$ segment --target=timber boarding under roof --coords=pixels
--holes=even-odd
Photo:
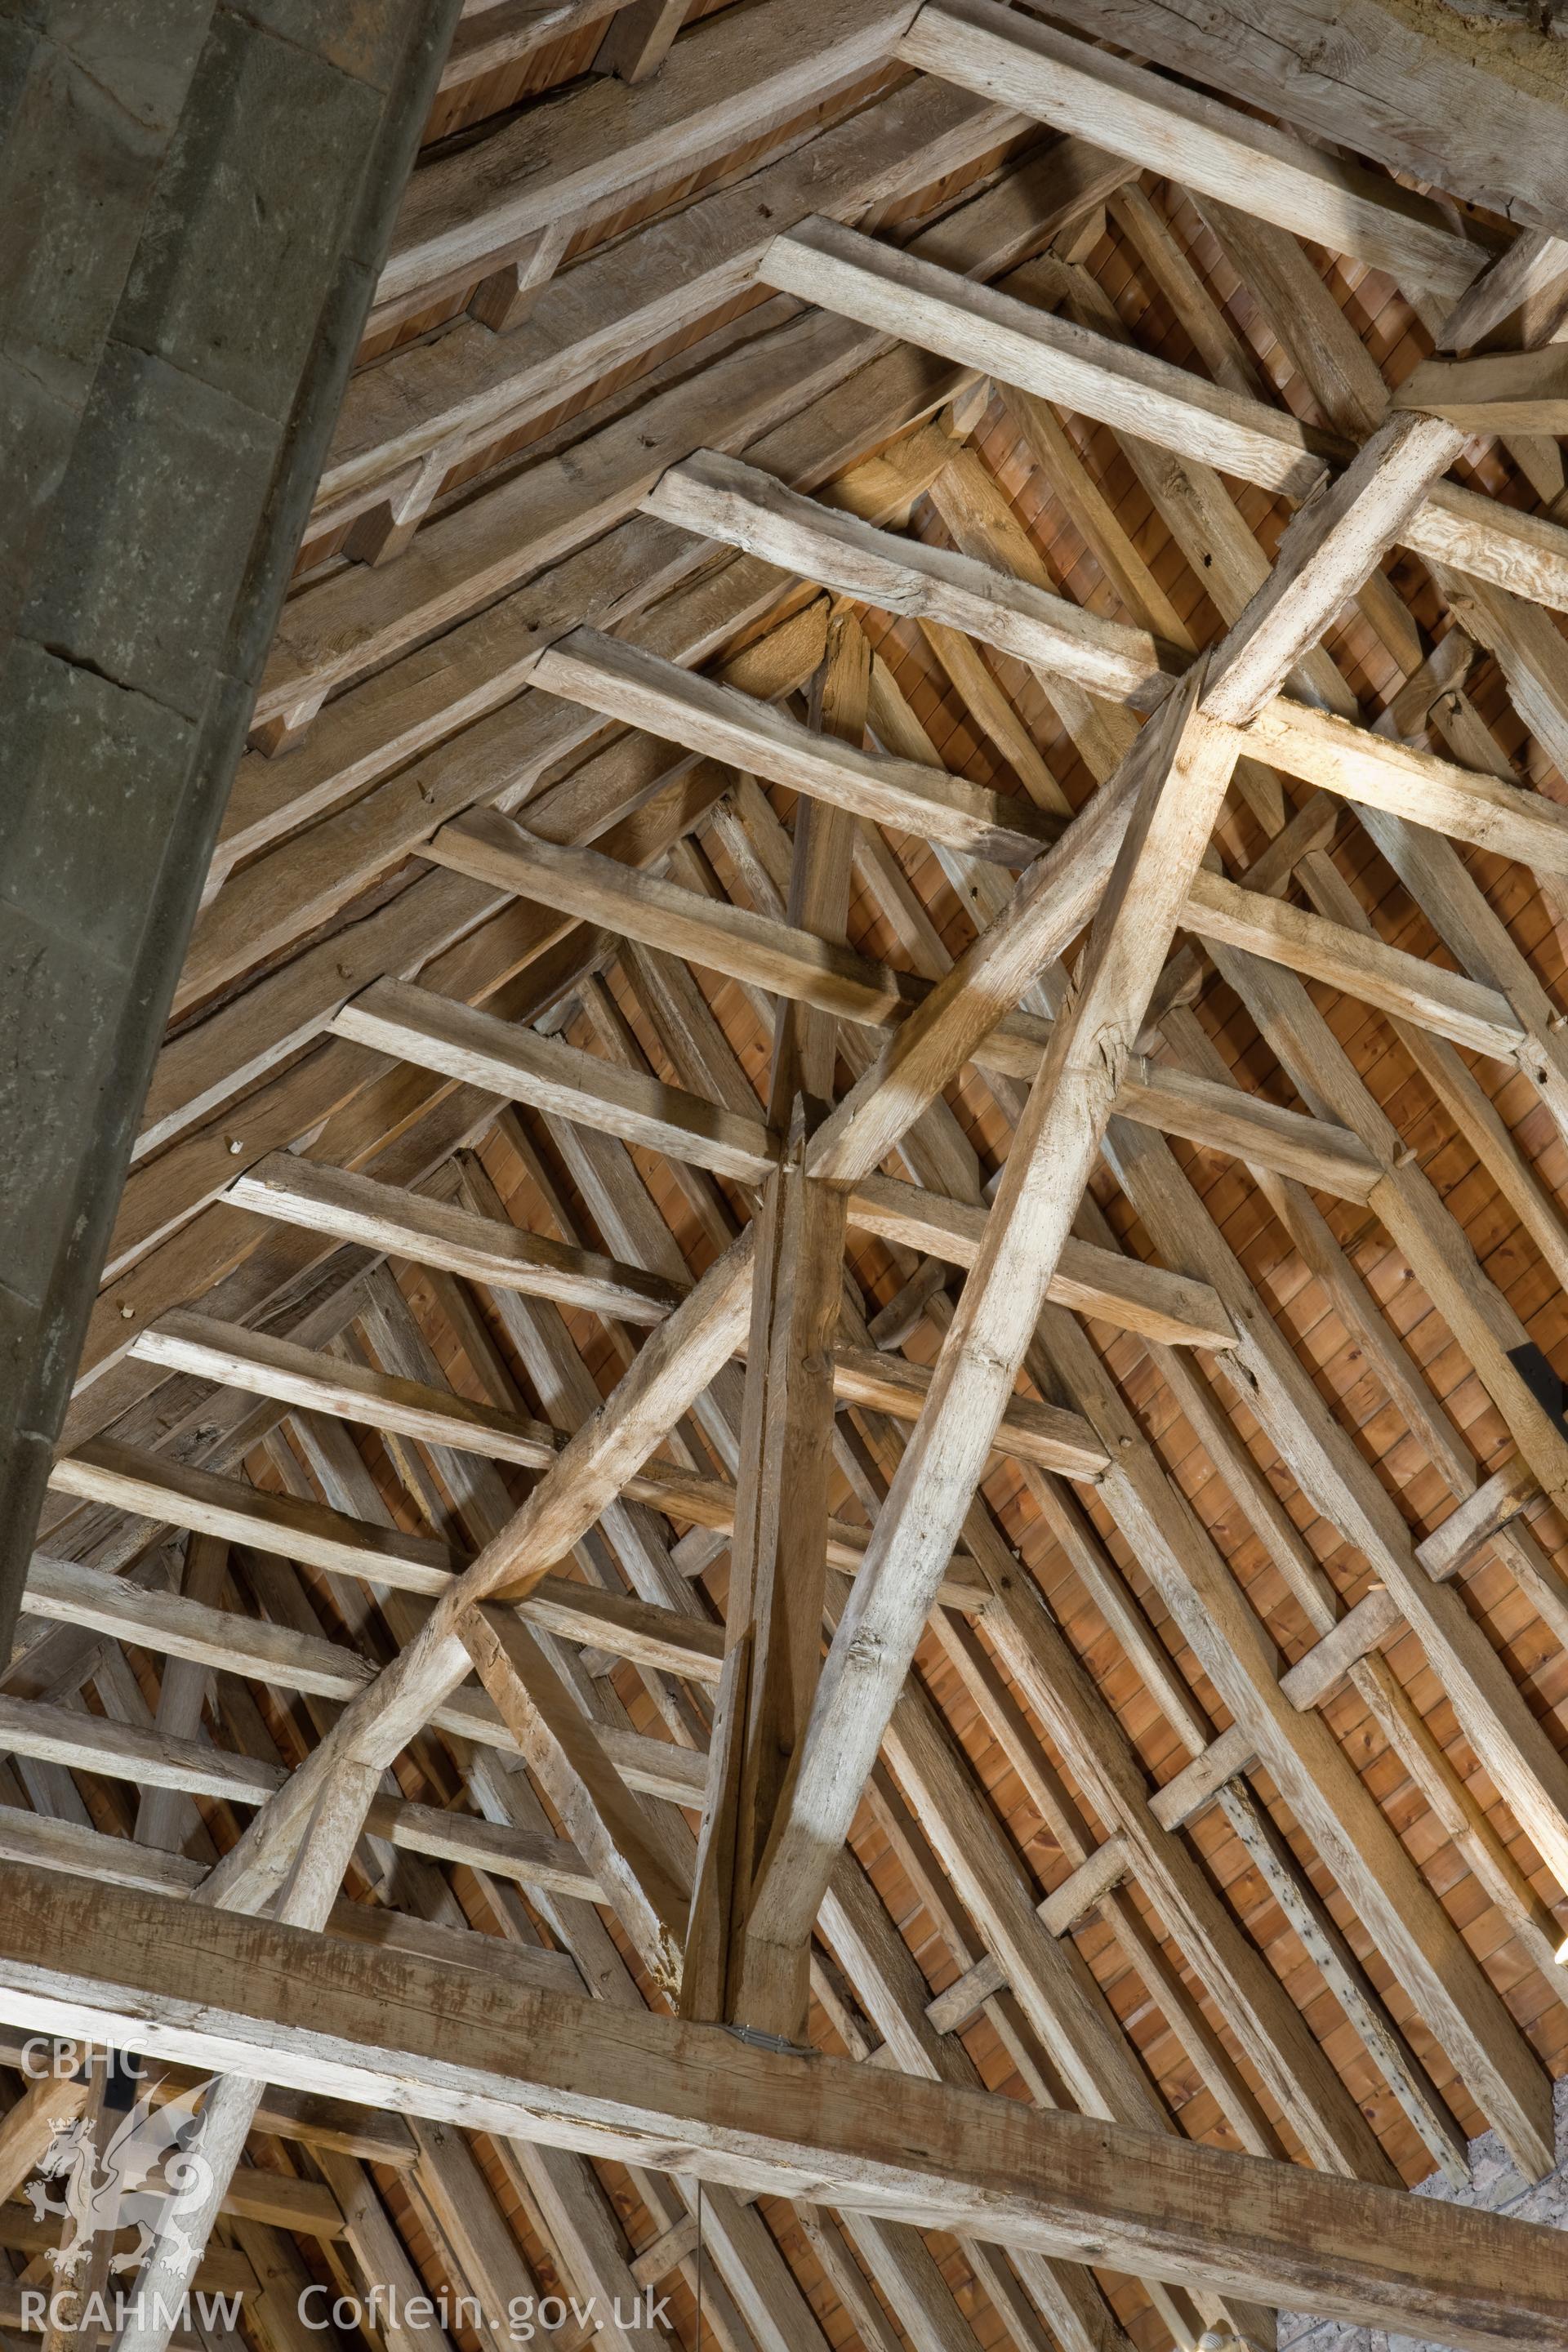
[[[1568,2245],[1405,2188],[1464,2191],[1484,2131],[1527,2182],[1553,2168],[1552,2084],[1568,2064],[1568,48],[1424,0],[1079,0],[1058,18],[995,0],[468,0],[455,32],[315,495],[146,1097],[0,1685],[0,2061],[18,2071],[38,2030],[147,2050],[208,2091],[199,2283],[237,2286],[246,2352],[505,2352],[511,2304],[593,2304],[613,2352],[1121,2352],[1274,2345],[1281,2309],[1478,2352],[1568,2347]],[[18,2346],[58,2227],[22,2196],[62,2111],[98,2113],[90,2068],[72,2084],[0,2075],[0,2344]],[[359,2311],[307,2329],[312,2284]]]

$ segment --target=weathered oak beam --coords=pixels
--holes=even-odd
[[[1463,292],[1488,260],[1488,247],[1455,227],[1436,204],[1215,99],[987,0],[929,0],[897,47],[904,60],[984,96],[1002,97],[1023,111],[1124,156],[1138,166],[1242,208],[1295,234],[1452,298]]]
[[[268,1621],[243,1617],[174,1595],[141,1589],[122,1578],[80,1563],[34,1556],[27,1592],[28,1613],[49,1622],[101,1633],[167,1657],[183,1658],[285,1690],[345,1703],[362,1697],[376,1678],[376,1668],[358,1650]],[[635,1733],[608,1733],[620,1770],[631,1787],[679,1805],[700,1804],[706,1781],[707,1759],[694,1751]],[[430,1717],[438,1727],[480,1746],[511,1748],[511,1736],[482,1694],[454,1690]],[[670,1614],[668,1628],[679,1637],[684,1623],[694,1658],[712,1631]],[[545,1578],[535,1590],[548,1612],[553,1588],[562,1583],[592,1603],[597,1596],[563,1580]],[[599,1630],[584,1634],[604,1647]]]
[[[1107,619],[1023,579],[1010,576],[964,553],[879,528],[863,518],[806,497],[737,457],[705,448],[666,472],[642,502],[644,511],[738,548],[891,613],[942,623],[1028,663],[1064,669],[1089,690],[1126,700],[1185,666],[1187,656],[1143,631]]]
[[[1027,863],[1058,830],[1025,799],[1000,794],[955,776],[813,733],[779,709],[617,639],[578,629],[550,648],[535,668],[535,682],[548,691],[673,740],[709,757],[735,761],[851,813],[1010,865]]]
[[[98,1889],[9,1864],[0,1868],[0,2012],[9,2021],[251,2073],[256,2077],[630,2162],[651,2160],[747,2189],[860,2204],[937,2229],[961,2228],[1048,2253],[1142,2270],[1247,2297],[1300,2303],[1356,2324],[1420,2327],[1464,2352],[1568,2352],[1568,2245],[1554,2232],[1091,2119],[1038,2111],[824,2057],[795,2060],[739,2045],[729,2033],[610,2005],[516,1989],[501,2020],[493,1990],[479,1980],[407,1956],[345,1950],[321,1967],[322,1944],[304,1931],[117,1889]]]
[[[550,1467],[566,1443],[550,1425],[401,1375],[385,1372],[259,1331],[187,1310],[172,1313],[137,1339],[134,1354],[168,1369],[425,1443],[535,1470]],[[1230,1343],[1226,1327],[1177,1319],[1193,1292],[1192,1307],[1201,1309],[1204,1290],[1079,1244],[1084,1267],[1076,1294],[1065,1281],[1063,1303],[1102,1314],[1118,1300],[1115,1266],[1129,1263],[1128,1304],[1117,1312],[1140,1315],[1152,1336],[1215,1346]],[[726,1482],[651,1460],[622,1489],[626,1499],[650,1506],[676,1522],[728,1534],[734,1523],[735,1492]],[[614,1639],[586,1629],[581,1612],[609,1615],[614,1597],[584,1584],[568,1586],[582,1630],[568,1627],[551,1578],[525,1603],[535,1621],[600,1647],[668,1665],[669,1639],[685,1619],[635,1624],[626,1618]],[[853,1571],[864,1555],[865,1531],[836,1519],[829,1526],[831,1564]],[[921,1218],[921,1208],[883,1207],[880,1193],[873,1189],[867,1211],[868,1230]],[[962,1609],[979,1606],[984,1595],[955,1562],[945,1589],[948,1602]],[[845,1390],[866,1393],[877,1385],[868,1369],[847,1359],[843,1368]],[[938,1239],[948,1234],[947,1203],[933,1202],[927,1220]],[[151,1471],[147,1507],[167,1509],[167,1492]],[[58,1566],[36,1556],[28,1601],[35,1598],[38,1580]],[[1093,1282],[1094,1268],[1109,1258],[1104,1300]],[[967,1241],[962,1234],[944,1242],[961,1264]],[[889,1184],[885,1192],[925,1201],[912,1187]],[[236,1484],[229,1500],[238,1511],[247,1491]],[[700,1675],[716,1669],[716,1646]]]
[[[561,105],[505,125],[479,146],[464,148],[417,171],[405,200],[376,289],[377,310],[447,285],[477,282],[495,257],[564,213],[581,213],[648,175],[678,174],[692,153],[718,151],[872,69],[910,19],[912,0],[834,0],[826,7],[773,0],[743,26],[731,19],[703,29],[679,50],[664,76],[640,89],[609,79],[587,86]]]
[[[562,1118],[594,1123],[645,1147],[689,1160],[741,1181],[761,1182],[777,1160],[777,1143],[763,1125],[577,1048],[410,983],[384,979],[343,1008],[331,1024],[335,1033],[509,1099],[521,1101]]]
[[[1035,1333],[1047,1286],[1110,1118],[1122,1063],[1131,1053],[1236,764],[1236,733],[1273,694],[1459,446],[1456,430],[1431,419],[1400,420],[1381,430],[1322,499],[1310,528],[1282,544],[1279,561],[1216,651],[1186,676],[1099,798],[1109,803],[1131,776],[1135,793],[1082,957],[1010,1150],[979,1259],[947,1331],[920,1420],[900,1464],[826,1663],[806,1736],[794,1759],[790,1801],[766,1856],[752,1908],[776,1943],[810,1929],[835,1853],[847,1834],[930,1607],[940,1563],[951,1551],[984,1466],[990,1439]]]
[[[471,1663],[459,1629],[466,1611],[481,1601],[521,1600],[584,1534],[733,1351],[747,1319],[752,1258],[750,1237],[743,1235],[647,1340],[601,1410],[572,1438],[525,1503],[467,1570],[453,1580],[416,1637],[342,1715],[327,1737],[263,1811],[203,1889],[205,1899],[228,1907],[259,1906],[289,1876],[296,1851],[317,1806],[344,1777],[370,1766],[379,1774],[467,1677]]]
[[[791,1153],[770,1180],[758,1212],[758,1257],[740,1437],[736,1530],[726,1607],[725,1665],[714,1722],[712,1767],[700,1834],[691,1927],[691,1978],[683,1983],[682,2015],[740,2024],[804,2042],[809,2005],[809,1933],[782,1951],[752,1937],[750,1895],[787,1777],[789,1759],[804,1732],[820,1668],[834,1423],[833,1347],[844,1287],[845,1197],[842,1191],[815,1183],[802,1172],[804,1126],[798,1098]]]
[[[889,1050],[900,1062],[931,1028],[945,1038],[947,993],[941,987],[809,937],[774,917],[704,898],[662,877],[644,877],[595,851],[542,843],[519,824],[486,813],[445,828],[430,848],[439,861],[649,944],[684,952],[690,961],[782,995],[879,1027],[906,1023],[910,1034]],[[1343,1197],[1357,1198],[1374,1175],[1366,1156],[1332,1126],[1167,1071],[1163,1065],[1133,1055],[1127,1065],[1117,1105],[1127,1116],[1216,1149],[1228,1150]],[[941,1067],[940,1087],[965,1060],[1032,1083],[1048,1042],[1050,1024],[1003,1003],[1000,986],[965,1000],[964,1050]],[[1062,883],[1045,903],[1070,936],[1076,909],[1087,911],[1097,852],[1070,856],[1066,845],[1036,879]],[[596,1100],[596,1059],[580,1060],[576,1118],[617,1132],[622,1097]],[[867,1168],[875,1166],[903,1131],[889,1122],[877,1136],[880,1150],[856,1144]],[[991,954],[1010,934],[999,926],[994,938],[976,944],[966,969]],[[1103,818],[1087,812],[1070,845],[1094,838]],[[710,1166],[711,1145],[688,1140],[680,1156]],[[689,1107],[696,1098],[667,1088],[650,1103]],[[404,1029],[409,1058],[426,1057],[410,1023]],[[858,1110],[834,1115],[827,1131],[859,1119]],[[688,1108],[682,1114],[689,1138],[697,1125]],[[1026,941],[1010,969],[1023,970]],[[766,1141],[759,1129],[753,1149],[761,1155]],[[830,1148],[813,1138],[815,1156]]]
[[[1516,71],[1493,69],[1485,38],[1436,37],[1441,15],[1426,32],[1418,10],[1387,0],[1209,0],[1200,14],[1180,0],[1082,0],[1073,10],[1073,26],[1331,141],[1518,221],[1534,222],[1568,236],[1568,169],[1563,160],[1562,87],[1548,43],[1525,37],[1512,52]]]
[[[451,1202],[402,1190],[372,1178],[290,1152],[279,1152],[264,1159],[229,1187],[226,1198],[263,1216],[506,1288],[553,1299],[559,1304],[641,1326],[661,1320],[684,1295],[674,1286],[589,1251],[575,1249],[514,1225],[476,1216]]]
[[[1104,328],[1059,319],[1037,301],[1058,299],[1057,281],[1023,268],[1009,291],[969,282],[937,264],[826,221],[812,221],[778,238],[761,264],[765,279],[837,313],[986,370],[1026,395],[1054,401],[1181,457],[1301,499],[1321,479],[1328,462],[1344,463],[1352,447],[1342,436],[1287,421],[1279,410],[1143,352]],[[1568,530],[1435,477],[1425,498],[1401,520],[1398,543],[1489,582],[1562,608],[1568,606]]]
[[[1471,434],[1520,434],[1555,436],[1568,430],[1568,350],[1557,342],[1534,351],[1499,352],[1464,359],[1435,358],[1420,362],[1391,398],[1394,407],[1441,415]]]
[[[759,265],[763,281],[803,299],[993,373],[1001,380],[1300,499],[1322,481],[1327,466],[1310,432],[1282,412],[1232,394],[1191,373],[1085,328],[818,217],[775,239]]]
[[[538,410],[716,310],[744,289],[756,257],[779,225],[816,210],[852,215],[863,205],[913,193],[992,149],[1018,124],[1012,110],[922,79],[884,97],[745,177],[587,252],[547,288],[524,322],[501,338],[472,320],[457,321],[437,339],[390,353],[375,368],[359,371],[347,390],[317,496],[318,519],[351,512],[435,451],[446,465],[505,430],[509,420]],[[488,12],[487,23],[511,13],[508,8]],[[589,0],[603,15],[609,0]]]

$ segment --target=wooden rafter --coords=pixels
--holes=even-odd
[[[1559,1294],[1568,1279],[1561,925],[1568,902],[1568,495],[1559,450],[1568,194],[1543,141],[1500,187],[1499,122],[1561,123],[1548,84],[1423,41],[1388,0],[1333,11],[1343,122],[1327,122],[1319,5],[1091,0],[1068,31],[989,0],[469,2],[398,229],[321,484],[147,1101],[0,1700],[0,2067],[56,2024],[205,2065],[208,2198],[142,2286],[240,2281],[261,2352],[306,2352],[286,2313],[312,2264],[408,2294],[437,2277],[496,2307],[550,2284],[607,2302],[616,2352],[668,2352],[696,2296],[722,2352],[981,2352],[1271,2344],[1279,2305],[1480,2349],[1563,2341],[1553,2241],[1393,2193],[1432,2168],[1459,2188],[1485,2125],[1530,2178],[1553,2164],[1550,2082],[1568,2050],[1568,1773],[1556,1732],[1568,1624]],[[15,2203],[0,2211],[0,2327],[21,2324],[20,2265],[50,2251]],[[0,2093],[0,2189],[40,2160],[43,2102]],[[392,2327],[389,2352],[444,2352],[437,2323]],[[620,2313],[669,2282],[675,2322]],[[45,2352],[88,2352],[74,2303]]]

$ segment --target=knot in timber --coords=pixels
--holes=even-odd
[[[846,1665],[852,1669],[863,1668],[875,1671],[879,1664],[885,1645],[882,1636],[872,1627],[864,1627],[854,1633],[847,1643],[845,1654]]]

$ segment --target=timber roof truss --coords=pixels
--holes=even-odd
[[[5,1954],[37,2017],[131,2032],[205,2074],[218,2202],[200,2277],[258,2287],[241,2325],[258,2352],[298,2352],[297,2289],[470,2294],[449,2341],[497,2352],[496,2314],[549,2289],[615,2309],[668,2286],[671,2318],[608,2322],[620,2352],[710,2330],[728,2351],[1068,2352],[1273,2341],[1281,2305],[1478,2346],[1568,2345],[1558,2276],[1524,2277],[1484,2218],[1368,2203],[1358,2187],[1468,2179],[1467,2139],[1489,2126],[1526,2179],[1552,2166],[1552,2082],[1568,2053],[1567,1437],[1552,1358],[1568,1331],[1568,647],[1567,206],[1536,159],[1537,101],[1516,93],[1521,184],[1499,189],[1464,86],[1447,171],[1368,101],[1332,131],[1310,74],[1276,94],[1245,38],[1227,53],[1155,1],[1078,7],[1073,30],[994,0],[503,1],[466,10],[331,450],[151,1091],[0,1702],[0,1855],[54,1873]],[[14,2328],[49,2229],[0,2200],[0,2328]],[[0,2200],[16,2198],[58,2110],[10,2076]],[[444,2352],[443,2324],[381,2319],[372,2346]],[[109,1951],[68,1983],[89,1889]],[[275,1969],[297,1997],[245,2025]],[[447,2015],[433,2053],[403,2009]]]

